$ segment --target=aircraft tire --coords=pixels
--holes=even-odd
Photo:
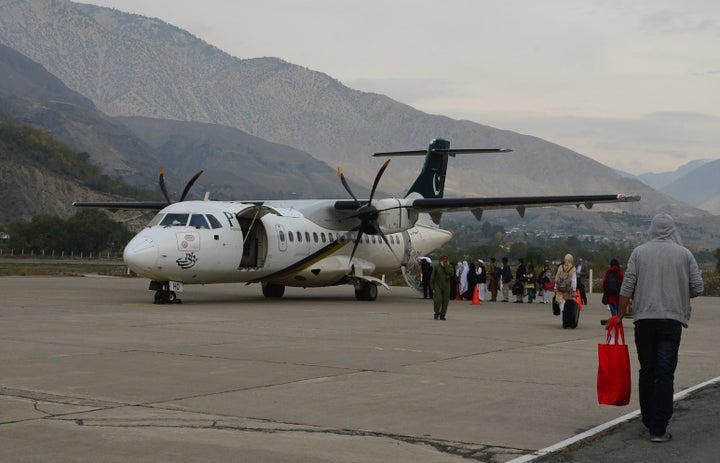
[[[377,287],[374,283],[364,283],[361,287],[355,290],[356,300],[363,301],[372,301],[376,300],[378,292]]]
[[[280,285],[271,283],[262,283],[262,291],[264,296],[268,298],[280,298],[284,295],[285,287],[284,285]]]

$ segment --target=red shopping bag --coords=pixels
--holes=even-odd
[[[622,323],[618,321],[615,315],[608,320],[606,342],[598,345],[598,363],[597,388],[598,404],[622,406],[628,404],[630,400],[631,384],[630,361],[628,347],[625,342],[624,329]]]
[[[580,311],[584,310],[583,309],[582,299],[580,289],[576,290],[575,299],[576,302]]]

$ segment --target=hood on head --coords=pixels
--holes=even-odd
[[[676,227],[673,218],[668,214],[662,213],[657,215],[653,218],[648,231],[648,236],[651,240],[655,239],[670,240],[682,246],[682,241]]]

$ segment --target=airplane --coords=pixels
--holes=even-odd
[[[154,291],[154,303],[179,303],[178,292],[184,291],[186,285],[220,283],[260,283],[264,297],[281,298],[287,286],[308,288],[349,284],[354,287],[356,300],[376,301],[379,286],[389,289],[384,279],[376,277],[401,269],[408,284],[417,288],[418,283],[409,270],[417,261],[450,240],[452,232],[439,228],[442,212],[471,211],[478,221],[486,209],[516,209],[522,217],[526,208],[565,205],[585,206],[588,210],[593,204],[639,201],[641,197],[621,194],[555,196],[443,198],[449,156],[471,153],[509,153],[511,149],[450,149],[450,141],[438,138],[432,140],[427,150],[374,153],[374,157],[425,156],[424,166],[403,198],[374,198],[378,184],[390,161],[384,163],[376,176],[368,199],[358,199],[351,190],[341,169],[337,172],[345,189],[352,199],[228,201],[200,200],[186,200],[187,193],[203,171],[198,172],[187,184],[178,203],[170,200],[161,169],[158,182],[167,201],[133,202],[73,202],[75,207],[97,207],[111,209],[142,209],[159,211],[143,230],[133,237],[124,249],[123,258],[128,268],[138,275],[150,279],[149,290]]]

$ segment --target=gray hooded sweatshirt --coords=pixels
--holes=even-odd
[[[658,214],[653,218],[648,233],[649,241],[634,249],[629,259],[620,294],[633,299],[633,321],[645,319],[671,319],[679,321],[683,326],[687,327],[691,314],[690,298],[702,295],[704,288],[704,284],[696,261],[692,253],[682,245],[681,239],[671,216],[667,214]]]

